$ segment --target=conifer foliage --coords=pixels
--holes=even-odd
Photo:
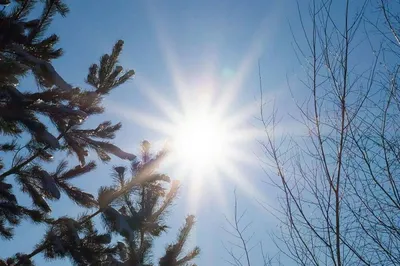
[[[173,181],[168,191],[165,189],[166,185],[171,182],[169,177],[156,171],[157,165],[166,153],[161,152],[152,157],[149,142],[143,141],[141,148],[141,159],[132,163],[130,173],[131,178],[127,178],[127,169],[124,167],[114,167],[115,186],[100,189],[99,196],[99,202],[101,206],[106,206],[101,214],[105,224],[110,232],[117,233],[123,237],[123,241],[117,243],[117,253],[108,255],[105,265],[153,265],[151,250],[154,238],[159,236],[168,229],[165,220],[166,211],[176,197],[179,186],[178,181]],[[184,254],[183,248],[194,223],[194,216],[188,216],[185,223],[181,229],[176,243],[169,245],[166,249],[165,254],[159,261],[159,266],[180,266],[189,265],[188,263],[199,254],[200,248],[196,247],[191,251]],[[108,203],[112,200],[112,204]]]
[[[47,259],[68,258],[75,265],[155,265],[151,260],[151,249],[154,239],[166,230],[165,213],[175,197],[179,186],[168,177],[155,171],[165,155],[165,150],[151,157],[149,142],[143,141],[141,158],[124,151],[110,142],[121,127],[120,123],[114,124],[110,121],[104,121],[94,128],[87,128],[84,122],[92,116],[103,113],[102,100],[116,88],[129,80],[134,74],[134,70],[126,70],[117,62],[123,47],[123,41],[117,41],[110,54],[102,55],[99,63],[91,65],[86,80],[87,88],[73,87],[53,68],[52,60],[59,58],[64,52],[57,46],[59,39],[56,34],[45,34],[55,15],[67,16],[69,9],[62,0],[0,0],[0,191],[0,237],[10,245],[14,235],[14,229],[24,219],[46,224],[48,228],[43,239],[30,254],[17,253],[13,257],[0,259],[0,265],[34,265],[33,257],[41,252]],[[101,188],[97,198],[71,184],[71,180],[96,169],[96,162],[87,160],[89,151],[94,152],[101,162],[109,162],[112,156],[132,162],[130,172],[124,167],[113,167],[115,186]],[[183,247],[194,222],[194,216],[188,216],[176,242],[167,247],[165,255],[159,260],[159,265],[168,266],[187,265],[199,252],[198,247],[183,256]],[[51,202],[65,196],[83,208],[98,210],[91,214],[85,214],[78,217],[51,217]],[[76,156],[79,165],[69,166],[67,160],[62,160],[54,170],[51,166],[59,154]],[[37,82],[37,88],[21,88],[18,81],[31,74]],[[91,218],[101,214],[108,231],[100,234]],[[22,193],[28,195],[32,202],[31,206],[22,206],[18,197]],[[43,10],[38,18],[32,18],[32,9]],[[116,241],[112,236],[118,236]]]

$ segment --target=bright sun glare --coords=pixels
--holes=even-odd
[[[215,191],[221,205],[225,204],[225,187],[228,180],[234,185],[239,187],[249,195],[254,196],[257,191],[248,180],[252,177],[243,173],[246,166],[255,162],[248,147],[249,141],[258,136],[259,131],[249,126],[248,121],[254,114],[256,105],[248,105],[241,109],[231,112],[232,102],[235,98],[234,91],[228,86],[229,94],[217,89],[213,85],[202,83],[206,87],[199,88],[181,87],[178,91],[179,102],[168,99],[150,86],[142,84],[142,90],[155,105],[162,115],[156,115],[142,112],[128,108],[123,108],[115,103],[110,109],[130,118],[140,125],[154,130],[161,136],[160,143],[168,143],[168,156],[162,165],[167,173],[175,179],[184,180],[190,191],[190,201],[188,207],[194,212],[206,187]]]
[[[151,86],[142,82],[139,86],[149,100],[153,102],[152,108],[156,107],[162,113],[158,115],[122,107],[116,103],[109,107],[123,116],[127,116],[138,124],[156,132],[160,137],[158,147],[168,144],[169,153],[162,166],[163,170],[175,179],[183,180],[190,191],[188,206],[192,211],[196,211],[204,190],[214,190],[221,205],[225,206],[225,188],[228,183],[238,187],[250,196],[258,195],[257,189],[249,181],[251,177],[248,172],[243,173],[249,165],[256,163],[249,147],[249,142],[258,136],[260,132],[249,125],[249,120],[255,116],[257,105],[253,103],[238,109],[232,108],[237,96],[234,85],[239,81],[235,79],[227,84],[212,77],[208,79],[203,79],[199,82],[189,82],[201,84],[201,87],[190,87],[188,82],[177,82],[177,94],[178,100],[169,99]]]
[[[173,141],[173,152],[179,161],[185,164],[190,168],[198,172],[208,168],[214,168],[215,165],[220,163],[226,157],[228,133],[219,119],[213,115],[200,112],[187,117],[176,126],[176,132]]]
[[[249,146],[249,141],[259,137],[260,132],[249,126],[249,122],[259,110],[259,106],[254,102],[243,106],[244,101],[238,97],[244,81],[261,53],[262,41],[256,36],[241,64],[237,67],[221,66],[214,60],[213,56],[205,59],[206,64],[203,69],[192,70],[184,69],[178,62],[176,54],[161,23],[157,23],[157,32],[163,55],[168,67],[177,99],[171,99],[169,94],[170,90],[149,84],[143,77],[135,79],[140,89],[152,103],[147,112],[126,108],[117,103],[111,104],[110,109],[132,120],[137,124],[158,133],[161,142],[169,144],[170,152],[163,164],[164,170],[174,178],[184,180],[187,187],[191,190],[189,205],[196,205],[205,189],[213,189],[223,204],[224,198],[224,189],[228,181],[254,197],[258,190],[251,185],[249,172],[245,166],[258,161],[252,155]],[[233,108],[239,99],[242,108]],[[244,175],[243,170],[247,171]]]

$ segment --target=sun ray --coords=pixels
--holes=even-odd
[[[196,210],[199,206],[203,191],[211,191],[218,196],[219,204],[225,205],[224,187],[227,182],[238,187],[250,196],[264,199],[255,186],[250,184],[251,177],[245,175],[240,171],[245,166],[257,163],[251,150],[249,142],[260,136],[262,132],[249,124],[249,120],[259,113],[259,104],[250,103],[239,109],[234,109],[235,101],[240,100],[239,104],[243,104],[245,100],[238,99],[243,90],[243,84],[255,67],[264,47],[265,42],[274,29],[273,24],[277,20],[275,16],[269,14],[261,23],[253,38],[245,55],[239,65],[226,77],[227,72],[220,71],[216,59],[217,53],[211,53],[201,64],[206,67],[201,71],[189,72],[180,64],[178,51],[174,50],[175,46],[166,28],[166,24],[156,9],[150,5],[149,14],[155,29],[157,38],[162,55],[170,75],[176,99],[167,98],[159,90],[142,80],[139,85],[142,92],[162,115],[158,117],[112,103],[112,108],[115,112],[129,117],[133,121],[141,125],[158,132],[161,138],[166,139],[170,145],[170,151],[163,167],[176,178],[185,182],[189,196],[187,209]]]
[[[194,213],[198,213],[198,209],[200,205],[201,193],[203,190],[204,181],[201,177],[197,176],[191,176],[191,180],[189,182],[189,195],[190,195],[186,208],[189,212]]]
[[[173,105],[171,101],[166,100],[165,96],[162,95],[146,82],[142,80],[138,85],[139,89],[154,105],[157,109],[158,109],[170,119],[173,121],[177,121],[181,118],[181,114],[180,114],[178,109]]]
[[[228,106],[232,105],[232,102],[236,100],[244,82],[246,78],[254,67],[265,49],[265,43],[271,44],[271,42],[266,42],[271,39],[276,28],[278,28],[273,26],[281,20],[280,16],[281,12],[270,10],[268,14],[265,15],[258,28],[255,32],[249,48],[247,52],[237,70],[233,80],[227,85],[221,98],[222,102],[219,104],[219,108],[226,110]]]
[[[110,112],[128,119],[131,121],[148,128],[166,133],[172,131],[173,125],[158,117],[142,112],[132,109],[134,108],[124,106],[119,103],[118,104],[110,100],[106,100],[107,108]]]
[[[243,175],[239,168],[235,165],[230,163],[225,167],[221,167],[221,170],[224,174],[224,176],[228,177],[234,184],[248,195],[254,198],[258,199],[262,201],[265,201],[265,196],[262,194],[260,192],[253,184],[258,182],[249,182],[252,177]]]
[[[252,129],[246,121],[257,110],[248,106],[235,111],[234,115],[224,114],[218,107],[219,101],[207,94],[207,90],[201,90],[196,88],[198,93],[185,100],[192,104],[185,110],[180,110],[166,100],[150,86],[146,85],[144,96],[151,98],[152,103],[163,112],[165,117],[158,117],[126,107],[109,102],[111,111],[129,118],[139,124],[160,133],[172,144],[172,149],[165,163],[165,169],[172,174],[174,178],[184,181],[188,186],[190,198],[187,207],[193,211],[198,210],[203,190],[210,190],[217,195],[218,204],[226,205],[221,182],[229,181],[242,189],[249,195],[256,195],[255,188],[249,185],[243,175],[239,174],[239,170],[235,165],[247,165],[254,164],[247,147],[248,141],[256,135],[257,131]],[[208,86],[209,91],[215,90],[210,86],[216,86],[215,82],[207,82],[202,85]],[[227,180],[224,176],[229,176]]]
[[[186,83],[184,79],[185,75],[184,75],[182,70],[179,66],[178,60],[175,52],[171,49],[173,46],[170,39],[168,37],[167,31],[164,25],[161,21],[161,17],[160,14],[157,14],[155,8],[150,8],[149,10],[151,14],[153,24],[155,28],[156,34],[157,39],[164,58],[165,63],[167,64],[167,68],[170,73],[177,95],[179,98],[179,104],[181,104],[184,111],[188,108],[188,103],[186,100],[189,96],[186,88]]]
[[[233,163],[237,163],[248,166],[253,166],[258,165],[258,161],[254,160],[254,158],[253,154],[251,154],[243,152],[238,148],[239,149],[231,149],[227,152],[229,152],[229,161],[231,161]]]
[[[212,190],[216,196],[216,199],[217,203],[221,209],[226,210],[230,207],[228,207],[229,203],[227,201],[226,192],[223,185],[224,181],[222,178],[216,178],[214,182],[211,187]]]

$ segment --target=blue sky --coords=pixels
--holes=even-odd
[[[90,64],[96,62],[102,54],[109,51],[117,39],[126,41],[120,62],[124,67],[136,69],[136,78],[115,91],[106,101],[107,110],[100,120],[120,121],[124,124],[115,141],[127,151],[136,151],[141,140],[159,141],[164,138],[163,134],[140,123],[130,114],[138,111],[164,119],[169,119],[146,95],[149,87],[173,105],[179,105],[176,80],[182,78],[185,92],[192,95],[204,86],[204,90],[215,90],[215,104],[225,95],[235,95],[228,107],[228,113],[233,114],[245,106],[257,106],[259,100],[258,71],[257,61],[260,60],[264,89],[267,97],[275,95],[282,114],[292,111],[293,106],[286,83],[288,78],[297,87],[296,77],[301,71],[293,50],[289,21],[295,22],[292,27],[296,33],[300,26],[296,24],[297,8],[294,0],[274,1],[246,1],[226,0],[180,1],[176,0],[162,1],[102,1],[87,0],[83,1],[70,1],[71,12],[65,19],[57,18],[48,32],[58,32],[66,55],[55,62],[54,66],[67,81],[75,85],[86,86],[83,82]],[[224,215],[231,216],[233,205],[233,191],[237,184],[226,177],[217,177],[222,187],[222,195],[214,188],[215,184],[211,179],[205,179],[208,185],[202,186],[197,212],[197,225],[191,241],[201,247],[202,253],[197,261],[198,265],[230,265],[223,260],[229,258],[220,242],[228,243],[232,238],[220,227],[226,225]],[[256,203],[255,197],[238,187],[239,204],[248,210],[248,220],[253,220],[252,231],[256,232],[253,244],[263,240],[265,249],[273,255],[275,248],[267,236],[276,226],[272,217]],[[266,179],[258,161],[259,149],[255,140],[251,140],[240,147],[255,164],[249,165],[239,162],[237,166],[244,181],[253,184],[266,201],[273,202],[277,192],[261,181]],[[42,235],[42,228],[25,223],[16,230],[16,237],[12,242],[1,244],[0,257],[9,256],[18,251],[29,253]],[[190,176],[183,180],[181,195],[169,218],[172,229],[168,235],[156,242],[156,258],[167,242],[174,238],[189,209],[187,204],[190,199]],[[124,163],[115,159],[110,165],[100,165],[96,171],[81,178],[75,183],[95,194],[99,186],[112,181],[108,174],[112,165]],[[77,214],[79,210],[66,199],[54,204],[54,216]],[[244,119],[242,127],[257,127],[256,113]],[[235,90],[226,85],[239,77],[243,77]],[[255,248],[253,260],[254,265],[261,265],[261,258]],[[35,261],[40,265],[51,265],[56,262],[45,263],[38,255]],[[123,114],[114,111],[119,108],[127,111]],[[67,260],[56,265],[70,265]],[[213,88],[206,88],[209,83],[214,83]]]

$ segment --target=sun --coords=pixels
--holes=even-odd
[[[108,100],[107,109],[130,120],[135,124],[155,137],[151,140],[155,149],[167,146],[168,154],[163,162],[160,170],[174,179],[178,179],[188,192],[187,207],[196,209],[206,195],[214,195],[225,208],[225,194],[231,192],[233,187],[237,187],[251,197],[263,198],[257,191],[250,180],[252,176],[249,166],[257,165],[258,161],[250,147],[252,142],[264,133],[249,125],[249,121],[258,115],[259,109],[258,103],[252,102],[248,93],[243,91],[245,81],[252,72],[252,68],[261,54],[262,40],[256,37],[242,60],[238,65],[222,64],[212,53],[204,57],[204,62],[200,62],[201,68],[191,68],[181,64],[177,52],[173,50],[165,30],[157,29],[164,59],[167,66],[167,80],[158,80],[151,77],[137,76],[135,80],[137,87],[148,103],[141,105],[142,109],[138,109]]]
[[[202,110],[186,115],[182,121],[175,125],[175,133],[173,133],[172,146],[171,154],[176,157],[175,159],[180,162],[193,171],[199,173],[203,173],[214,170],[228,156],[227,152],[229,147],[229,136],[228,131],[223,122],[222,119],[203,110]]]
[[[255,116],[259,106],[252,104],[245,104],[241,107],[235,106],[234,101],[237,100],[232,84],[225,84],[214,77],[206,78],[202,77],[199,81],[193,80],[177,82],[177,93],[172,96],[164,93],[155,86],[142,81],[140,85],[141,90],[151,103],[151,112],[143,112],[128,107],[124,107],[119,103],[110,103],[108,108],[115,113],[131,119],[135,123],[159,136],[153,144],[157,143],[155,149],[166,147],[168,152],[162,164],[162,170],[174,179],[178,179],[186,188],[190,197],[187,203],[190,212],[196,212],[203,197],[209,193],[213,193],[222,207],[226,207],[226,193],[232,192],[229,188],[237,187],[250,196],[257,196],[262,198],[250,181],[252,177],[247,174],[250,165],[255,166],[257,161],[249,148],[251,141],[260,136],[260,131],[253,127],[249,126],[248,121]],[[191,84],[199,84],[197,87]]]
[[[213,193],[222,207],[226,207],[226,193],[232,192],[228,187],[238,187],[248,195],[262,198],[250,181],[251,177],[242,172],[252,165],[258,164],[249,148],[251,141],[258,137],[261,132],[247,124],[248,120],[255,116],[258,106],[253,104],[245,105],[241,108],[233,108],[232,88],[228,87],[229,95],[223,93],[224,86],[215,82],[208,82],[205,78],[199,87],[190,87],[194,82],[184,82],[176,95],[178,99],[172,99],[153,87],[142,83],[140,88],[152,103],[153,110],[152,113],[135,110],[130,107],[124,107],[116,103],[108,105],[109,110],[129,118],[142,127],[155,133],[160,137],[156,141],[156,148],[166,147],[168,152],[162,164],[162,170],[174,179],[178,179],[188,189],[190,197],[187,203],[190,212],[196,212],[204,196],[209,193]],[[160,113],[156,113],[153,109],[158,109]]]

